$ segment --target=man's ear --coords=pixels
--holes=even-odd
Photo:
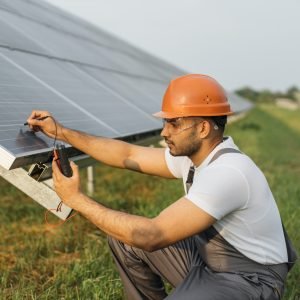
[[[197,128],[199,136],[199,137],[203,139],[208,137],[210,133],[211,129],[212,131],[211,123],[207,120],[206,120],[202,121],[202,122],[198,124]]]

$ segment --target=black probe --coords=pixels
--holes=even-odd
[[[40,121],[43,120],[47,119],[49,116],[43,116],[45,117],[38,118],[36,119]],[[27,122],[25,122],[24,125],[25,126],[29,125],[29,123]]]

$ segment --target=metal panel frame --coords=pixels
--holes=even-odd
[[[63,204],[60,211],[56,211],[55,209],[61,201],[55,192],[51,187],[51,181],[43,182],[38,182],[29,176],[26,170],[20,168],[10,171],[5,170],[0,164],[0,174],[3,178],[23,192],[41,205],[47,209],[52,209],[51,212],[61,219],[64,220],[69,216],[72,210],[71,208]]]

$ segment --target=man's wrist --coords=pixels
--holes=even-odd
[[[66,130],[66,128],[61,125],[59,125],[57,135],[57,139],[58,139],[62,141],[67,142],[66,133],[67,135]]]
[[[82,207],[82,204],[83,206],[85,201],[84,196],[85,195],[81,193],[81,192],[77,192],[79,193],[72,195],[66,199],[62,199],[62,202],[66,205],[77,211],[80,211]]]

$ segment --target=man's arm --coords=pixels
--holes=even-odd
[[[99,228],[109,235],[129,245],[134,246],[149,251],[154,251],[172,244],[178,241],[200,232],[212,225],[216,220],[210,215],[185,198],[181,198],[161,212],[156,218],[149,218],[133,215],[110,209],[96,202],[80,192],[79,183],[79,175],[77,166],[73,163],[71,164],[73,171],[73,176],[70,178],[64,177],[60,172],[55,162],[53,162],[53,177],[56,192],[65,204],[78,211]]]
[[[151,252],[168,246],[193,235],[201,232],[213,224],[216,220],[211,216],[184,197],[178,200],[164,210],[156,217],[152,219],[140,216],[133,215],[107,208],[84,195],[79,196],[78,206],[73,207],[100,229],[109,235],[129,245]]]
[[[170,172],[165,161],[165,149],[159,148],[146,147],[135,145],[122,141],[108,138],[92,136],[84,133],[66,128],[62,128],[63,137],[61,138],[68,143],[99,161],[114,167],[123,168],[148,174],[162,176],[160,177],[175,178]]]
[[[164,152],[165,150],[161,148],[144,147],[131,144],[118,140],[94,136],[78,131],[63,127],[62,125],[54,120],[49,112],[45,111],[33,111],[27,121],[30,127],[31,128],[36,131],[41,131],[53,138],[57,135],[57,139],[62,140],[70,144],[74,147],[89,155],[97,160],[114,167],[124,168],[148,174],[170,178],[174,178],[167,166],[165,161]],[[51,116],[43,120],[37,120],[46,116]]]

